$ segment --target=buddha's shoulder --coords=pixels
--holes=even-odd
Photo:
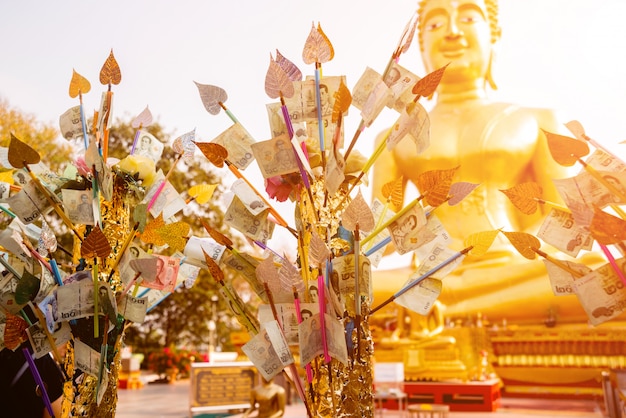
[[[560,129],[563,119],[562,113],[552,108],[532,107],[509,103],[499,102],[495,102],[487,105],[485,111],[493,116],[495,122],[501,121],[507,123],[532,124],[539,128],[546,130]]]

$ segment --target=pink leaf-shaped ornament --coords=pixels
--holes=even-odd
[[[327,260],[330,255],[330,251],[325,243],[317,233],[313,233],[309,245],[309,265],[313,267],[317,267],[323,264]]]
[[[451,196],[447,203],[451,206],[453,206],[459,203],[477,187],[480,185],[478,184],[466,182],[457,182],[452,184],[450,188],[449,195]]]
[[[201,84],[194,81],[198,89],[200,96],[201,100],[207,111],[213,115],[217,115],[222,108],[224,102],[225,103],[228,97],[225,90],[217,86]]]
[[[158,257],[152,257],[148,257],[131,260],[129,263],[130,267],[137,273],[141,273],[141,277],[148,282],[155,282],[158,272],[158,267],[159,261]]]
[[[401,45],[401,53],[406,53],[410,47],[415,36],[416,29],[419,22],[417,13],[414,14],[411,19],[407,24],[405,28],[399,44]]]
[[[153,120],[153,116],[147,105],[146,107],[140,114],[135,117],[131,123],[131,126],[136,129],[141,129],[142,127],[146,127],[152,124]]]
[[[302,81],[302,73],[296,65],[291,61],[285,57],[280,53],[278,49],[276,51],[276,62],[285,72],[291,81]]]
[[[270,63],[266,74],[265,83],[265,93],[271,98],[285,97],[289,98],[293,96],[294,92],[293,82],[289,78],[287,74],[274,59],[270,56]]]
[[[306,64],[319,63],[329,62],[334,56],[334,50],[329,40],[322,30],[320,24],[316,29],[313,22],[310,33],[305,43],[302,56],[303,60]]]
[[[362,195],[360,190],[357,195],[350,203],[342,215],[342,226],[348,230],[355,231],[358,224],[360,230],[366,231],[371,231],[375,225],[374,217],[371,210]]]
[[[182,154],[184,161],[188,164],[192,163],[195,150],[195,129],[182,135],[174,140],[172,147],[177,154]]]
[[[42,221],[41,235],[39,240],[45,249],[51,252],[57,251],[57,241],[56,236],[49,226],[46,220]]]

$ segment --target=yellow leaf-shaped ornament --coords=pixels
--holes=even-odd
[[[206,253],[204,249],[202,249],[209,272],[214,279],[219,283],[223,283],[224,279],[224,273],[216,262]]]
[[[285,72],[290,80],[295,82],[296,81],[302,81],[302,74],[298,67],[291,61],[285,57],[280,53],[278,49],[276,51],[276,62]]]
[[[288,75],[274,59],[270,53],[270,63],[266,73],[265,84],[265,92],[269,97],[274,99],[280,97],[284,97],[289,98],[293,96],[294,92],[294,86]]]
[[[111,247],[106,237],[100,228],[96,225],[86,237],[81,244],[81,257],[85,258],[106,257],[111,253]]]
[[[136,129],[141,129],[142,127],[146,127],[152,124],[153,120],[153,116],[147,105],[144,110],[131,121],[131,126]]]
[[[339,117],[347,112],[352,102],[352,96],[347,86],[341,80],[339,87],[333,96],[335,100],[334,101],[332,115],[332,122],[336,124],[339,119]]]
[[[593,238],[600,244],[605,245],[611,245],[619,243],[626,240],[626,221],[605,212],[604,212],[598,208],[595,208],[593,217],[589,229]]]
[[[305,44],[302,55],[303,61],[307,64],[329,62],[334,56],[334,50],[330,41],[322,30],[320,25],[316,28],[313,22],[311,30]]]
[[[205,108],[209,113],[213,115],[217,115],[224,106],[224,104],[228,98],[228,96],[225,90],[219,87],[212,85],[207,85],[198,83],[194,81],[198,89],[200,96],[202,102]]]
[[[224,165],[224,163],[228,156],[228,152],[225,147],[216,143],[210,142],[194,142],[195,144],[210,162],[218,168],[222,168]]]
[[[447,201],[453,178],[459,167],[451,169],[439,170],[433,170],[422,173],[418,177],[417,185],[420,192],[426,201],[431,206],[436,207]]]
[[[72,99],[80,95],[85,94],[89,92],[91,88],[91,86],[88,80],[74,70],[71,79],[69,89],[69,94]]]
[[[165,245],[166,242],[163,239],[157,232],[158,229],[165,225],[162,214],[161,212],[158,216],[148,223],[146,225],[144,229],[143,233],[140,234],[140,240],[147,244],[153,244],[159,246]]]
[[[522,232],[506,232],[502,231],[502,232],[516,249],[517,249],[520,254],[526,258],[531,260],[536,258],[536,254],[535,250],[537,250],[540,248],[541,244],[538,238],[530,234]]]
[[[514,206],[523,213],[527,215],[530,215],[536,212],[538,205],[537,199],[541,197],[542,193],[542,189],[540,185],[534,182],[525,182],[517,185],[509,189],[499,190],[506,195]]]
[[[120,68],[113,54],[112,49],[101,69],[99,76],[100,83],[104,85],[110,84],[117,85],[121,82],[121,73]]]
[[[443,76],[448,64],[428,74],[417,82],[412,89],[412,93],[417,95],[420,97],[428,97],[432,95],[436,90]]]
[[[448,205],[453,206],[459,203],[477,187],[480,185],[478,184],[466,182],[456,182],[451,185],[449,193],[450,197],[448,201]]]
[[[40,162],[40,156],[35,150],[25,143],[20,140],[11,133],[11,138],[8,150],[8,155],[7,157],[10,164],[15,168],[24,168],[25,164],[28,165],[36,164]]]
[[[190,188],[188,192],[189,196],[193,197],[196,202],[200,204],[204,204],[208,202],[211,198],[213,194],[217,187],[217,184],[200,184],[194,186]]]
[[[571,166],[577,162],[581,158],[587,155],[590,151],[587,143],[576,139],[542,130],[546,136],[549,149],[554,160],[559,164],[565,166]]]
[[[366,231],[371,231],[375,225],[375,221],[371,210],[362,195],[361,191],[359,191],[356,197],[349,203],[342,216],[342,224],[345,229],[352,231],[356,230],[357,223],[360,230]]]
[[[473,247],[469,253],[474,256],[481,256],[485,254],[489,249],[498,234],[501,230],[493,230],[489,231],[484,231],[472,234],[465,239],[464,243],[465,247]]]
[[[384,184],[382,188],[382,194],[393,206],[395,211],[397,212],[401,210],[404,199],[404,180],[402,176],[397,179],[388,183]]]
[[[174,251],[183,251],[187,242],[187,237],[190,230],[190,225],[182,221],[179,221],[163,225],[156,230],[156,232],[169,247]]]

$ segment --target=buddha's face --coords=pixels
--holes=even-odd
[[[428,0],[425,4],[420,18],[421,24],[420,28],[422,37],[423,59],[426,69],[430,72],[449,64],[444,75],[443,82],[462,82],[485,78],[488,70],[492,46],[492,36],[484,0]]]

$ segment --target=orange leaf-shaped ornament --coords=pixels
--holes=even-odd
[[[541,197],[542,193],[542,189],[540,185],[534,182],[525,182],[508,189],[499,190],[506,195],[514,206],[523,213],[527,215],[530,215],[536,212],[538,205],[537,199]]]
[[[210,142],[194,142],[195,144],[210,162],[218,168],[222,168],[224,165],[224,163],[228,156],[228,152],[225,147],[216,143]]]
[[[426,201],[431,206],[436,207],[447,201],[453,178],[459,167],[451,169],[426,171],[418,176],[417,185],[420,192]]]
[[[140,234],[140,240],[147,244],[153,244],[159,246],[165,245],[166,243],[157,231],[157,230],[165,225],[162,214],[161,212],[158,216],[148,223],[146,225],[144,229],[143,233]]]
[[[453,206],[459,203],[477,187],[480,185],[478,184],[466,182],[456,182],[451,185],[449,193],[450,197],[448,200],[448,205]]]
[[[469,253],[474,256],[481,256],[485,254],[489,249],[498,234],[501,230],[493,230],[489,231],[484,231],[472,234],[465,239],[464,243],[465,247],[473,247]]]
[[[7,312],[6,316],[6,320],[3,338],[4,340],[4,344],[8,349],[13,350],[17,349],[23,341],[29,340],[26,331],[28,324],[24,319],[16,315]]]
[[[212,85],[207,85],[198,83],[194,81],[198,89],[200,96],[202,102],[205,108],[209,113],[213,115],[217,115],[223,107],[225,102],[228,98],[227,94],[225,90],[219,87]]]
[[[11,166],[15,168],[24,168],[25,164],[30,165],[39,163],[41,158],[37,151],[36,151],[28,145],[20,140],[11,133],[11,138],[8,150],[8,160]]]
[[[587,155],[590,151],[587,143],[576,139],[542,130],[546,136],[549,149],[553,159],[559,164],[565,166],[572,166],[581,158]]]
[[[280,97],[284,97],[289,98],[293,96],[294,92],[294,86],[288,75],[274,59],[270,53],[270,63],[266,73],[265,84],[265,92],[269,97],[274,99]]]
[[[80,95],[85,94],[89,92],[91,88],[91,86],[88,80],[74,70],[71,79],[69,89],[69,94],[72,99]]]
[[[401,210],[404,199],[404,180],[402,176],[397,179],[388,183],[384,184],[381,191],[382,195],[393,205],[396,212]]]
[[[334,101],[332,115],[332,122],[336,124],[339,119],[339,117],[347,112],[352,102],[352,96],[347,86],[341,80],[339,87],[333,96],[335,100]]]
[[[330,41],[321,28],[320,23],[316,29],[314,22],[304,47],[302,56],[303,60],[306,64],[319,63],[324,63],[333,59],[334,55],[334,50]]]
[[[276,51],[276,62],[285,72],[291,81],[302,81],[302,74],[298,67],[291,61],[285,57],[280,53],[278,49]]]
[[[449,64],[446,64],[445,66],[438,69],[428,74],[417,82],[412,89],[412,93],[418,95],[418,97],[428,97],[432,95],[436,90],[441,80],[446,69]]]
[[[121,82],[121,73],[120,68],[113,54],[112,49],[101,69],[99,76],[100,83],[104,85],[110,84],[117,85]]]
[[[136,129],[141,129],[142,127],[146,127],[152,124],[153,120],[153,116],[147,105],[144,110],[131,121],[131,126]]]
[[[228,248],[232,248],[233,243],[228,237],[216,230],[209,226],[208,224],[201,220],[202,225],[212,238],[219,244],[224,246]]]
[[[223,283],[224,279],[224,273],[214,259],[208,255],[204,249],[202,249],[209,272],[214,279],[219,283]]]
[[[507,232],[501,231],[507,238],[513,246],[517,249],[520,254],[526,258],[531,260],[536,258],[536,252],[533,250],[537,250],[540,248],[541,244],[538,238],[530,234],[522,232]]]
[[[600,245],[611,245],[626,241],[626,221],[603,211],[598,208],[595,208],[593,217],[589,229],[592,236]]]
[[[211,198],[213,194],[217,187],[217,184],[200,184],[191,187],[188,192],[189,196],[193,197],[196,202],[200,204],[204,204],[208,202]]]
[[[362,195],[361,191],[359,191],[356,197],[349,203],[342,216],[342,226],[348,230],[355,231],[358,224],[360,230],[366,231],[371,231],[375,225],[374,217],[371,210]]]
[[[183,251],[187,242],[187,237],[190,230],[190,225],[182,221],[179,221],[163,225],[156,230],[156,232],[169,247],[174,251]]]
[[[97,224],[83,241],[81,247],[81,256],[84,258],[107,257],[111,251],[111,247],[106,237]]]

